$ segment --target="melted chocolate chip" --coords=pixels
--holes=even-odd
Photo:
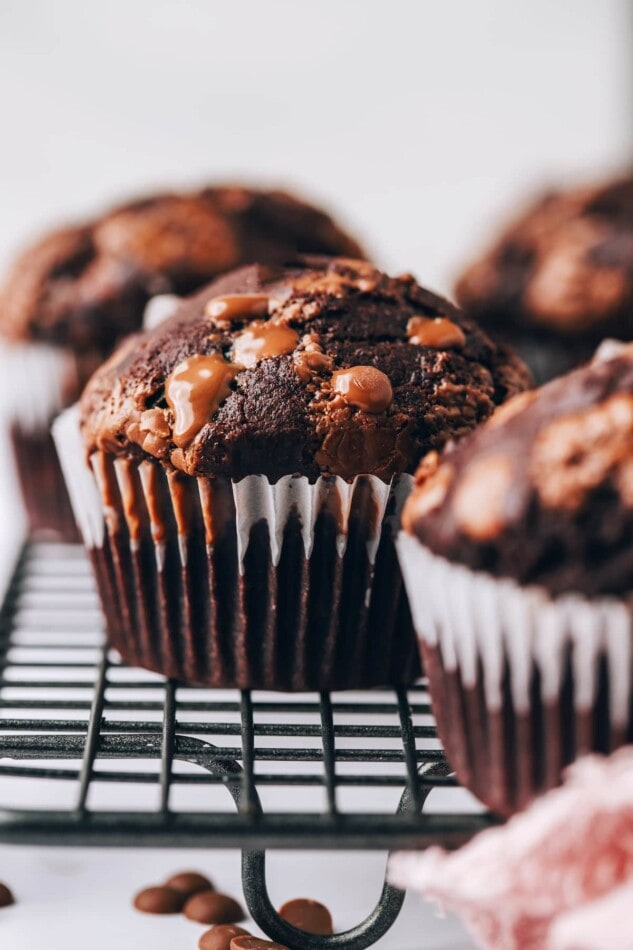
[[[135,896],[133,904],[137,910],[146,913],[163,915],[180,913],[187,896],[182,892],[166,886],[147,887]]]
[[[370,413],[377,414],[382,412],[392,403],[393,393],[390,381],[386,374],[372,366],[360,365],[335,372],[332,376],[331,383],[333,391],[341,395],[346,402]]]
[[[294,365],[298,376],[303,383],[307,383],[311,382],[314,376],[320,375],[324,371],[328,372],[332,371],[333,361],[332,357],[324,353],[320,345],[314,341],[309,341],[304,349],[296,353],[294,357]]]
[[[174,443],[180,447],[186,446],[210,419],[230,392],[230,384],[239,371],[239,367],[226,361],[220,353],[193,356],[177,366],[166,381],[165,390],[167,402],[175,414],[175,423],[172,436]]]
[[[440,348],[463,347],[466,341],[464,333],[458,325],[448,318],[431,318],[416,316],[409,319],[407,326],[407,334],[410,342],[416,345]]]
[[[251,368],[264,359],[283,355],[292,351],[299,341],[299,334],[291,328],[271,321],[254,321],[246,327],[242,333],[236,337],[232,349],[232,356],[235,362],[246,368]]]
[[[237,923],[245,919],[245,914],[239,903],[229,896],[212,890],[198,892],[188,899],[184,907],[184,915],[189,919],[208,924],[228,924]]]
[[[205,315],[216,325],[220,327],[229,327],[232,322],[259,317],[263,317],[267,314],[269,298],[264,294],[237,293],[215,297],[208,301],[205,307]]]
[[[331,935],[333,931],[332,917],[327,907],[319,902],[308,899],[295,899],[285,903],[279,910],[280,916],[295,928],[308,933],[320,935]]]

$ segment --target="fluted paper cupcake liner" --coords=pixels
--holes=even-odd
[[[605,753],[633,740],[633,613],[630,606],[614,598],[588,599],[576,594],[553,597],[538,587],[522,588],[511,580],[501,579],[451,563],[433,553],[403,531],[396,542],[439,731],[449,759],[461,782],[493,810],[507,815],[525,806],[533,797],[560,783],[562,770],[578,756],[592,751]]]
[[[321,478],[312,484],[305,477],[287,476],[272,485],[264,476],[249,476],[236,482],[223,478],[193,478],[148,460],[137,463],[96,452],[86,464],[76,408],[66,411],[55,424],[54,433],[75,513],[92,560],[103,603],[110,642],[128,662],[153,669],[187,683],[226,687],[292,690],[357,688],[383,684],[409,684],[420,674],[417,646],[393,541],[400,511],[411,477],[401,476],[388,485],[373,476],[360,476],[351,485],[338,478]]]
[[[18,478],[31,532],[50,531],[65,540],[77,540],[78,536],[73,515],[50,431],[52,420],[68,402],[77,396],[77,371],[75,361],[70,351],[44,344],[0,342],[0,418],[10,438]]]

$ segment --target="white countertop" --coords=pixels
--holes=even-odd
[[[133,894],[147,884],[159,882],[178,869],[199,869],[211,876],[217,887],[237,897],[241,894],[239,853],[230,851],[198,852],[180,850],[60,849],[0,846],[0,877],[13,887],[18,903],[0,912],[0,946],[5,950],[87,950],[137,950],[144,947],[161,950],[196,950],[198,938],[206,928],[178,916],[160,918],[139,913],[130,906]],[[273,901],[279,904],[291,897],[306,895],[325,903],[331,908],[337,928],[351,927],[372,909],[382,886],[385,855],[373,853],[328,853],[283,852],[269,855],[269,888]],[[454,919],[441,920],[419,897],[409,894],[401,914],[391,931],[376,946],[388,950],[464,950],[473,946]]]

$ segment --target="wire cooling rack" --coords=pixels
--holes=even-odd
[[[300,934],[279,918],[267,897],[265,882],[265,848],[413,848],[438,843],[454,847],[491,822],[490,816],[469,809],[445,810],[456,784],[439,744],[424,683],[412,690],[309,694],[215,691],[187,688],[149,672],[125,667],[104,643],[103,623],[88,562],[79,546],[32,544],[23,548],[0,613],[0,839],[6,842],[75,845],[241,847],[245,896],[254,919],[270,936],[292,948],[367,947],[385,932],[398,914],[404,896],[386,884],[374,914],[352,931],[326,938]],[[432,792],[445,790],[440,811],[431,809]]]

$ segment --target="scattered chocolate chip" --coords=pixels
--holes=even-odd
[[[0,907],[6,907],[11,905],[15,902],[14,897],[10,889],[5,885],[0,883]]]
[[[231,940],[230,950],[267,950],[288,950],[284,946],[274,942],[259,938],[250,936],[239,936]]]
[[[223,924],[215,926],[203,934],[200,939],[198,944],[199,950],[230,950],[232,938],[242,936],[250,936],[249,932],[238,926],[231,924],[227,925]]]
[[[241,906],[233,898],[212,890],[206,890],[193,895],[187,901],[184,907],[184,915],[189,919],[208,924],[228,924],[237,923],[245,919],[245,914]]]
[[[173,875],[165,882],[165,886],[182,893],[187,897],[189,897],[199,892],[214,890],[212,882],[205,876],[197,872],[191,871],[186,872],[180,872]]]
[[[145,913],[156,914],[173,914],[180,913],[187,898],[186,894],[171,887],[165,886],[152,886],[141,891],[135,896],[133,904],[136,909]]]
[[[279,910],[280,916],[288,923],[300,930],[308,933],[320,935],[333,935],[333,925],[331,915],[327,907],[316,901],[308,899],[295,899],[285,903]]]

